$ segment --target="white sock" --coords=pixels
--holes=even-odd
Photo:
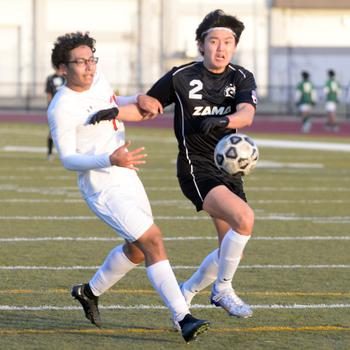
[[[168,260],[164,260],[147,267],[147,273],[148,277],[152,284],[155,290],[158,292],[166,306],[168,307],[173,314],[173,316],[177,321],[181,321],[186,314],[190,313],[188,307],[179,287],[175,276]]]
[[[232,280],[240,262],[241,256],[243,252],[244,248],[250,237],[251,236],[243,235],[239,234],[231,229],[226,234],[222,241],[220,249],[219,266],[217,280],[215,284],[215,290],[218,292],[228,288],[232,288]]]
[[[123,251],[123,244],[114,248],[109,254],[102,265],[90,281],[89,284],[92,291],[95,296],[99,296],[111,287],[123,277],[126,273],[135,268],[137,264],[132,263],[127,257]]]
[[[217,279],[219,258],[218,255],[218,248],[209,254],[202,262],[199,268],[187,281],[183,283],[182,289],[184,293],[187,303],[190,303],[193,297],[200,291],[207,287]]]

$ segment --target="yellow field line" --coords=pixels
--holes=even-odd
[[[157,328],[152,329],[148,328],[136,328],[114,329],[68,329],[57,328],[53,329],[0,329],[0,334],[3,335],[32,334],[103,334],[101,335],[110,334],[117,334],[140,333],[146,334],[149,333],[174,333],[173,329]],[[261,327],[237,328],[211,328],[208,332],[215,333],[230,333],[234,332],[236,333],[257,332],[319,332],[350,331],[350,327],[334,326],[313,326],[295,327],[273,326],[265,326]]]
[[[263,296],[288,296],[292,297],[299,296],[317,296],[340,297],[344,296],[349,298],[350,292],[304,292],[296,291],[284,292],[266,291],[262,292],[244,291],[239,292],[240,295]],[[70,289],[47,289],[43,290],[21,289],[7,289],[3,290],[0,290],[0,295],[10,294],[8,295],[19,294],[65,294],[69,293]],[[152,295],[157,293],[154,290],[150,289],[117,289],[115,290],[110,290],[106,293],[123,294]],[[199,293],[209,295],[211,291],[204,291]]]

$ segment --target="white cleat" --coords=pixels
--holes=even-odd
[[[218,307],[222,307],[224,309],[232,316],[243,318],[248,318],[253,316],[253,312],[250,306],[242,301],[236,294],[234,290],[231,288],[226,289],[220,292],[216,292],[213,285],[212,293],[210,299],[211,304],[213,304]]]

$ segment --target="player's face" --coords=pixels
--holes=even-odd
[[[230,32],[224,29],[215,29],[207,34],[205,38],[204,43],[199,44],[201,52],[204,52],[204,64],[206,68],[214,73],[221,73],[225,70],[226,66],[230,63],[234,54],[236,50],[236,41],[234,35]]]
[[[91,48],[87,46],[83,45],[78,47],[77,47],[70,51],[70,57],[69,62],[63,65],[63,69],[67,82],[67,86],[71,89],[75,91],[81,92],[89,89],[93,81],[94,76],[96,71],[96,63],[91,59],[94,57]]]

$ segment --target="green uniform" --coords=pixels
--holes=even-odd
[[[324,91],[326,96],[326,101],[329,102],[333,102],[337,103],[338,102],[338,98],[340,94],[341,89],[339,83],[335,80],[331,78],[332,79],[328,79],[325,85]]]
[[[316,99],[315,96],[315,89],[312,83],[308,80],[304,80],[298,84],[297,89],[297,101],[296,101],[298,105],[307,104],[314,104]]]

